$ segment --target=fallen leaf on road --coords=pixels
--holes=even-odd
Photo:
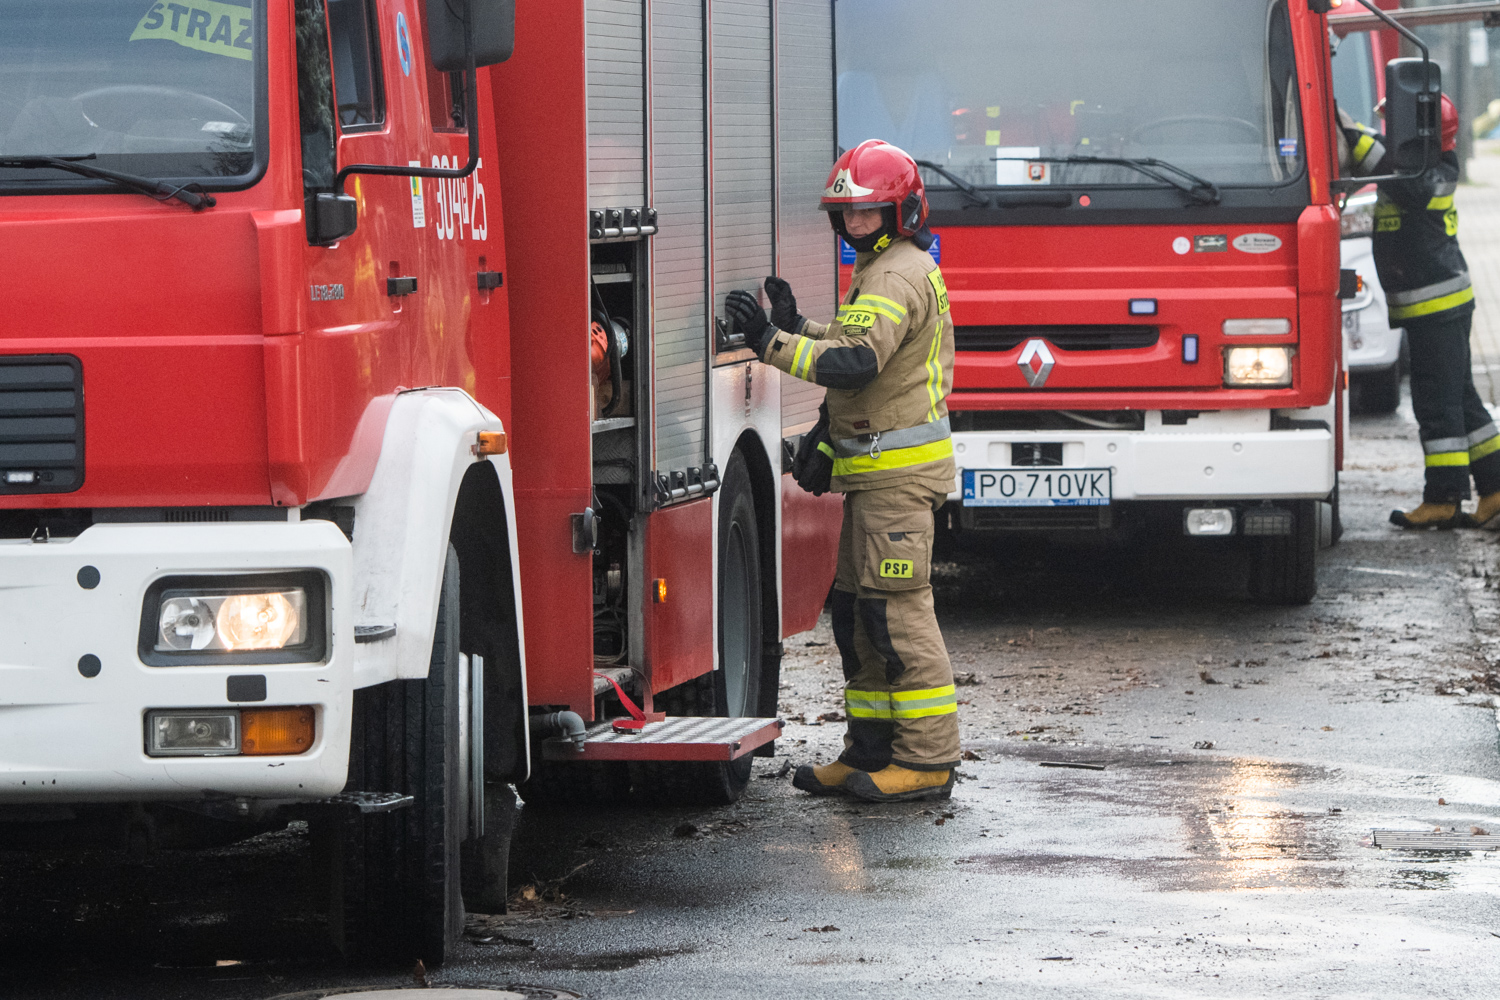
[[[1200,678],[1205,684],[1216,685],[1224,683],[1215,679],[1214,679],[1207,670],[1203,670],[1198,673]]]
[[[1438,805],[1447,805],[1445,798],[1438,798]]]
[[[946,819],[941,817],[934,821],[934,826],[941,826],[946,823]]]
[[[974,761],[982,761],[984,758],[975,751],[966,749],[962,751],[961,757],[963,760]]]
[[[825,722],[839,722],[844,721],[845,717],[841,712],[834,710],[833,711],[825,712],[819,715],[818,719]]]
[[[809,932],[825,933],[830,932],[837,932],[841,929],[834,925],[831,924],[820,927],[813,927],[805,928],[804,931]]]
[[[1212,741],[1198,741],[1193,744],[1193,749],[1206,750],[1210,750],[1215,748],[1215,743]]]
[[[981,685],[985,682],[978,674],[971,672],[956,672],[954,675],[954,682],[956,686],[976,686]]]
[[[1489,835],[1487,830],[1478,826],[1471,826],[1470,830],[1471,836],[1487,836]]]
[[[1325,732],[1329,732],[1334,731],[1334,727],[1329,726],[1325,725],[1320,729]]]

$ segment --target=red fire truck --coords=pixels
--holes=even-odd
[[[774,737],[781,638],[813,625],[832,580],[840,509],[791,485],[784,456],[815,419],[818,394],[757,364],[718,315],[726,292],[783,274],[818,314],[832,313],[837,277],[816,195],[833,153],[831,8],[818,0],[577,0],[519,5],[493,0],[62,0],[42,5],[0,0],[0,264],[14,287],[0,334],[0,835],[47,842],[112,837],[138,848],[229,839],[305,817],[330,876],[329,925],[343,948],[441,961],[470,909],[503,907],[511,785],[532,802],[622,798],[729,801]]]
[[[1235,540],[1252,551],[1251,593],[1268,602],[1301,603],[1315,595],[1317,551],[1335,538],[1345,410],[1340,324],[1340,219],[1337,205],[1327,0],[1158,1],[1147,5],[1088,0],[1050,2],[843,0],[836,7],[839,145],[879,136],[907,149],[924,167],[938,255],[951,293],[958,349],[951,409],[960,477],[947,512],[952,532],[1039,532],[1070,539],[1176,535]]]

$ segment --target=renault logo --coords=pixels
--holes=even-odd
[[[1031,339],[1027,343],[1017,362],[1030,388],[1043,388],[1056,362],[1047,344],[1042,339]]]

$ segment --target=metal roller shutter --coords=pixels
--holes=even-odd
[[[644,155],[645,116],[644,32],[642,0],[586,0],[587,89],[589,168],[589,208],[644,206],[645,202]]]
[[[720,315],[725,295],[733,289],[758,290],[765,275],[772,273],[774,229],[773,188],[773,136],[771,44],[771,6],[769,0],[712,0],[712,98],[714,290],[715,313]]]
[[[777,10],[777,163],[778,183],[777,254],[779,274],[794,286],[802,314],[825,322],[834,317],[837,301],[837,247],[825,214],[816,208],[824,181],[836,154],[832,84],[832,7],[826,0],[779,0]],[[782,426],[791,431],[815,420],[824,389],[782,373]]]
[[[705,132],[703,60],[704,25],[702,0],[651,0],[652,204],[658,211],[658,233],[651,238],[655,383],[654,388],[655,469],[663,472],[702,465],[705,457],[705,419],[709,324],[706,308]]]

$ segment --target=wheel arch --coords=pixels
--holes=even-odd
[[[515,556],[515,523],[511,495],[502,483],[501,472],[510,473],[493,460],[473,463],[465,470],[454,505],[448,540],[458,555],[460,584],[460,652],[484,657],[484,761],[486,777],[492,781],[522,783],[530,772],[519,570]]]
[[[349,501],[355,512],[353,535],[354,567],[353,615],[357,623],[395,625],[394,637],[355,646],[354,687],[361,688],[393,679],[425,678],[435,628],[445,557],[461,500],[466,518],[487,509],[504,531],[515,608],[517,641],[525,661],[519,578],[515,558],[515,506],[509,455],[476,456],[475,447],[478,432],[503,430],[501,420],[459,389],[428,389],[402,393],[391,406],[376,467],[367,491]],[[470,471],[485,466],[492,470],[493,485],[485,485],[485,474]]]
[[[781,615],[780,596],[780,550],[778,529],[780,522],[780,477],[773,469],[770,457],[759,434],[752,430],[745,430],[736,442],[735,448],[744,458],[749,473],[758,529],[761,566],[763,652],[758,710],[757,714],[768,717],[775,715],[779,696],[779,678],[782,649],[780,634]]]

